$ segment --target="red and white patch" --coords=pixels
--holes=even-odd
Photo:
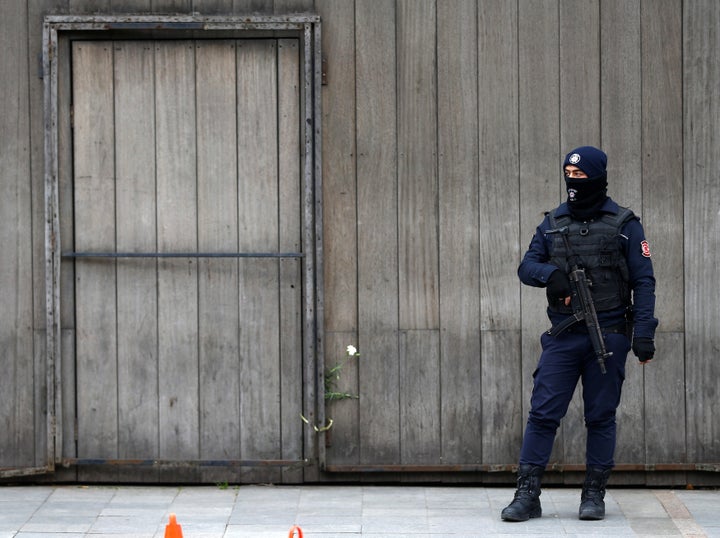
[[[643,256],[649,258],[651,257],[651,254],[649,244],[646,239],[641,242],[641,246],[642,254]]]

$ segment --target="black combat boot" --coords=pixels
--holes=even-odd
[[[604,519],[605,513],[605,506],[604,499],[606,485],[612,469],[587,468],[586,476],[581,495],[581,503],[579,509],[579,520],[600,520]]]
[[[525,521],[531,518],[536,518],[541,517],[542,513],[540,499],[541,489],[541,481],[544,470],[542,466],[528,465],[520,465],[518,469],[517,488],[513,501],[501,512],[501,519],[508,521]]]

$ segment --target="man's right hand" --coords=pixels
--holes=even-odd
[[[551,306],[556,307],[561,302],[568,306],[570,303],[571,290],[568,276],[562,271],[558,269],[551,273],[546,286],[546,294],[548,302]]]

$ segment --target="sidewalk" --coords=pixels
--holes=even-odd
[[[675,536],[720,538],[720,491],[693,490],[609,489],[606,496],[607,518],[598,522],[578,521],[579,489],[549,488],[542,492],[543,516],[521,524],[500,521],[499,512],[512,498],[514,488],[451,486],[232,486],[225,488],[209,486],[0,486],[0,538],[163,538],[170,513],[175,513],[185,538],[286,538],[293,525],[299,525],[305,538],[402,537],[558,536],[595,537]]]

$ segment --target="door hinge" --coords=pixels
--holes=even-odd
[[[327,85],[328,83],[328,62],[327,57],[322,57],[321,74],[321,85]]]

